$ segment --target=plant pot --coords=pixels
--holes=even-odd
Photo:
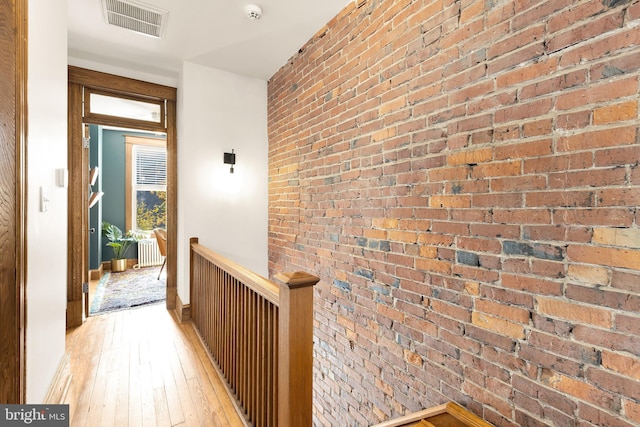
[[[126,258],[124,259],[112,259],[111,262],[111,271],[114,272],[121,272],[127,270],[127,260]]]

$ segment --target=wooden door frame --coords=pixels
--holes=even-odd
[[[26,221],[27,165],[26,159],[27,135],[27,9],[27,0],[0,0],[0,42],[4,48],[0,53],[0,85],[3,95],[0,99],[0,185],[3,195],[3,201],[0,205],[0,234],[4,235],[0,255],[0,372],[0,403],[20,404],[26,401],[26,344],[25,337],[27,250]]]
[[[177,146],[176,111],[177,89],[170,87],[141,81],[90,70],[69,66],[68,132],[69,170],[69,211],[68,250],[69,254],[67,300],[67,328],[81,325],[84,320],[85,305],[82,289],[85,274],[88,270],[87,227],[88,207],[87,203],[88,181],[88,167],[83,160],[84,156],[82,145],[82,123],[96,123],[95,119],[89,119],[85,122],[83,112],[83,87],[120,95],[136,97],[156,101],[164,101],[166,106],[166,130],[167,160],[167,270],[166,309],[175,309],[177,293],[176,271],[177,249]],[[156,131],[160,129],[150,129],[148,124],[137,125],[128,121],[124,121],[115,118],[102,120],[98,124],[110,125]]]

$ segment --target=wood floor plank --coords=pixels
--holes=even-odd
[[[169,413],[166,395],[163,387],[156,387],[153,391],[155,414],[156,412],[157,427],[171,427],[170,415]]]
[[[176,349],[180,364],[183,370],[184,376],[187,379],[191,379],[195,377],[195,370],[193,366],[193,362],[194,358],[190,349],[187,342],[181,340],[181,342],[176,344]]]
[[[151,371],[149,363],[139,366],[140,371],[139,374],[141,398],[142,414],[142,425],[145,426],[154,427],[157,425],[152,383],[151,380]]]
[[[115,413],[115,426],[129,426],[129,402],[130,374],[130,343],[124,343],[121,349],[117,375],[118,380]]]
[[[192,401],[196,410],[196,415],[201,426],[214,427],[219,424],[214,423],[214,414],[210,406],[207,398],[203,390],[203,388],[199,380],[195,377],[187,380],[187,382],[191,396]]]
[[[171,424],[176,425],[184,423],[185,419],[175,380],[170,366],[167,364],[165,369],[163,372],[163,378],[168,405],[168,409],[170,416]]]
[[[132,353],[135,357],[132,357],[129,372],[129,378],[130,378],[128,391],[129,397],[128,414],[130,426],[143,426],[141,389],[140,388],[140,372],[138,360],[140,360],[136,357],[139,353],[138,350],[138,346],[134,346]]]
[[[107,377],[105,392],[102,403],[102,414],[100,418],[100,426],[107,427],[115,426],[116,405],[119,377]]]
[[[199,426],[199,424],[196,412],[187,383],[185,376],[179,361],[177,353],[175,350],[169,353],[169,358],[179,398],[184,416],[184,421],[187,426]]]

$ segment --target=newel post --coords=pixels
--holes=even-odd
[[[303,272],[280,273],[273,278],[280,284],[279,303],[279,327],[278,374],[278,427],[303,427],[312,425],[313,328],[313,286],[319,281],[318,277]]]

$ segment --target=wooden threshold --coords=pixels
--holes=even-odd
[[[66,401],[70,406],[70,426],[102,425],[107,426],[128,426],[141,425],[164,426],[244,426],[243,420],[238,415],[217,373],[189,322],[180,324],[172,310],[167,310],[162,303],[142,308],[89,317],[83,326],[68,330],[66,349],[69,355],[72,379]]]

